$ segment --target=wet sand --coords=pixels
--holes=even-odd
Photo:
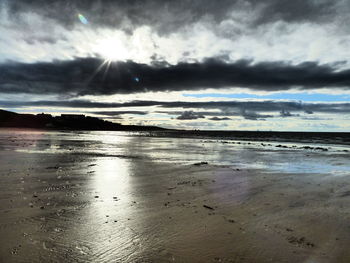
[[[0,135],[0,262],[349,262],[350,227],[349,216],[350,186],[348,165],[349,153],[339,151],[329,152],[274,148],[200,141],[193,142],[198,148],[183,139],[169,139],[145,138],[141,136],[118,136],[110,133],[97,135],[68,133],[26,132],[10,133],[6,131]],[[299,163],[303,160],[310,165],[293,167],[293,162]],[[318,171],[314,163],[322,164]],[[284,161],[273,162],[277,157]]]

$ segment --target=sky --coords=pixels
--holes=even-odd
[[[0,0],[0,108],[21,113],[38,113],[42,112],[58,115],[62,113],[85,114],[124,124],[155,125],[167,128],[214,130],[330,131],[335,132],[350,132],[350,2],[346,0],[263,0],[102,0]]]

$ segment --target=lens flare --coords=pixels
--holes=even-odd
[[[81,22],[81,23],[85,24],[85,25],[89,23],[87,19],[81,14],[79,12],[78,17]]]

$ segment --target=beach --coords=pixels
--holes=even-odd
[[[1,129],[0,134],[0,262],[350,262],[350,253],[348,249],[350,225],[349,221],[350,181],[349,144],[291,142],[205,138],[191,138],[158,136],[140,133],[114,132],[50,131],[11,129]]]

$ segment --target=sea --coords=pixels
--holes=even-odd
[[[166,163],[193,164],[199,163],[214,165],[229,165],[241,169],[263,169],[271,172],[294,173],[301,174],[305,173],[326,174],[337,176],[350,175],[350,135],[346,133],[288,133],[266,132],[200,132],[196,131],[182,132],[172,131],[150,132],[89,131],[49,131],[25,129],[0,129],[0,151],[10,151],[48,155],[69,155],[81,158],[96,157],[113,157],[131,160],[140,160]]]

